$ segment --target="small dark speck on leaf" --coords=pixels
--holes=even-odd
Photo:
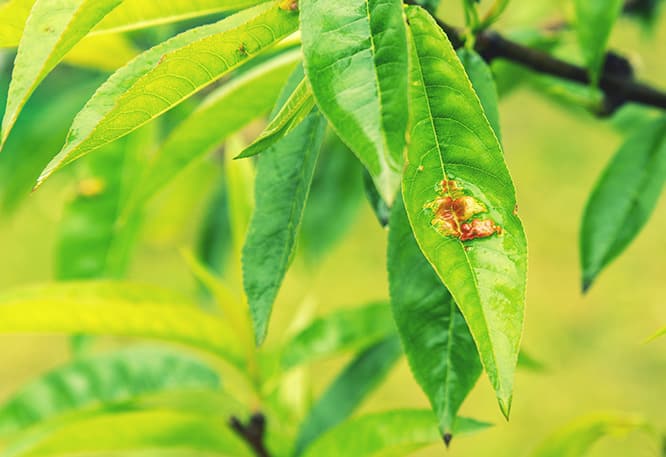
[[[447,448],[450,446],[451,441],[453,437],[451,433],[445,433],[442,438]]]

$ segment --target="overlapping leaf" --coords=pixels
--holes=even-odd
[[[500,126],[497,89],[493,75],[490,69],[483,59],[475,51],[465,48],[457,51],[458,56],[482,105],[485,114],[501,145],[501,131]]]

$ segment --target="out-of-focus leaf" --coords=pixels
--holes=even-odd
[[[0,16],[3,20],[0,23],[0,48],[16,47],[20,40],[25,24],[35,0],[11,0],[0,4]]]
[[[287,270],[292,260],[304,210],[326,126],[326,121],[316,108],[290,133],[259,157],[255,182],[256,203],[242,254],[243,284],[248,300],[257,344],[263,343],[266,335],[273,304]],[[302,69],[297,69],[282,94],[277,106],[286,106],[290,98],[291,89],[302,73]],[[283,109],[275,108],[273,115],[279,116]]]
[[[450,292],[466,320],[504,415],[509,414],[513,390],[513,379],[521,340],[526,286],[526,241],[521,222],[515,213],[515,190],[504,160],[501,147],[484,114],[483,109],[448,39],[429,14],[419,7],[408,7],[407,15],[412,33],[411,134],[407,165],[403,177],[404,202],[415,237],[422,251]]]
[[[583,457],[598,440],[606,436],[620,436],[646,425],[643,419],[632,415],[609,413],[601,413],[577,419],[556,432],[544,441],[530,456],[535,457]]]
[[[598,82],[606,51],[606,46],[614,24],[623,6],[623,0],[574,0],[576,16],[576,29],[580,47],[590,74],[593,85]]]
[[[59,367],[24,385],[0,407],[0,434],[16,432],[54,417],[86,408],[102,408],[115,403],[131,400],[137,396],[173,390],[192,389],[217,389],[220,385],[219,375],[200,360],[185,352],[172,350],[162,347],[131,347],[74,361]]]
[[[231,249],[232,239],[229,214],[229,205],[225,180],[220,180],[214,192],[209,201],[202,221],[199,225],[196,253],[197,257],[204,265],[217,274],[222,274],[224,270]]]
[[[222,456],[233,457],[249,457],[253,455],[241,438],[236,435],[227,424],[224,418],[165,411],[145,411],[102,415],[58,427],[51,427],[33,434],[5,450],[1,457],[20,456],[33,457],[59,455],[87,455],[91,452],[124,452],[147,451],[163,451],[176,450],[192,452],[207,452]]]
[[[5,142],[22,108],[37,86],[44,78],[62,59],[67,52],[79,41],[110,11],[122,1],[120,0],[107,0],[103,1],[87,0],[63,0],[54,5],[50,0],[36,0],[27,19],[14,64],[5,113],[3,118],[0,139],[0,149]]]
[[[82,67],[107,71],[113,71],[125,65],[137,55],[138,51],[124,35],[117,34],[113,35],[102,35],[86,36],[80,41],[64,56],[63,60],[68,63]]]
[[[580,243],[583,291],[587,290],[600,272],[626,248],[646,223],[655,207],[666,178],[666,117],[662,116],[658,120],[650,122],[634,132],[618,151],[601,176],[590,196],[585,209],[581,228]]]
[[[299,4],[305,68],[317,105],[340,137],[360,159],[371,174],[379,192],[387,203],[391,204],[399,185],[399,178],[402,167],[408,116],[407,84],[408,78],[407,46],[403,7],[401,0],[345,0],[332,3],[324,0],[301,0]]]
[[[377,190],[373,183],[372,178],[368,172],[364,169],[363,178],[364,190],[367,199],[378,221],[382,227],[386,227],[388,225],[391,211],[389,204],[384,200]]]
[[[173,107],[296,30],[298,23],[296,14],[282,9],[275,4],[269,2],[229,17],[216,23],[191,29],[143,53],[112,75],[100,88],[75,119],[63,148],[44,170],[38,181],[38,185],[59,168],[101,146],[122,137]]]
[[[313,265],[342,237],[353,221],[358,209],[362,193],[361,168],[357,160],[350,151],[337,136],[331,134],[324,142],[316,169],[301,226],[299,249],[303,254],[308,265]]]
[[[367,396],[381,383],[402,353],[400,341],[396,336],[391,336],[386,339],[370,347],[357,356],[336,378],[313,406],[301,426],[296,443],[295,454],[299,455],[315,440],[321,435],[350,416]]]
[[[338,353],[344,351],[363,348],[382,340],[395,331],[390,309],[387,303],[378,303],[353,309],[339,311],[318,319],[296,335],[285,345],[281,358],[283,367],[288,368]]]
[[[232,80],[210,94],[192,114],[171,130],[168,136],[156,154],[141,187],[142,200],[149,198],[189,166],[218,146],[231,134],[235,133],[254,119],[267,113],[273,105],[286,79],[301,58],[298,52],[290,52],[266,62]]]
[[[479,98],[485,114],[492,128],[500,143],[502,139],[500,125],[497,90],[494,79],[489,67],[481,57],[474,51],[466,48],[462,48],[456,52],[463,65],[473,87],[475,92]]]
[[[255,171],[254,162],[247,160],[234,160],[233,157],[242,150],[244,145],[238,137],[234,136],[229,139],[226,144],[224,160],[225,176],[229,198],[229,203],[234,254],[239,270],[242,249],[254,207],[255,202],[254,193]]]
[[[536,372],[543,372],[547,370],[543,362],[533,357],[532,355],[521,349],[519,354],[517,366],[522,369],[529,371]]]
[[[441,2],[441,0],[416,0],[417,5],[418,4],[433,14],[436,13],[438,7]]]
[[[394,318],[413,374],[428,397],[439,422],[440,430],[447,441],[451,439],[458,410],[480,376],[482,368],[474,341],[465,321],[448,291],[421,252],[415,240],[401,199],[396,199],[392,212],[389,229],[388,260],[389,281]]]
[[[306,79],[302,79],[300,83],[296,86],[290,96],[285,100],[280,109],[273,117],[259,137],[240,154],[237,158],[247,158],[262,152],[274,145],[300,125],[311,112],[314,106],[314,99],[312,95],[310,87]]]
[[[421,410],[397,410],[372,414],[351,419],[335,427],[312,444],[303,455],[307,457],[334,457],[343,456],[366,457],[401,457],[426,446],[441,442],[441,437],[436,428],[436,419],[431,411]],[[459,418],[454,429],[455,435],[463,435],[475,433],[489,427],[489,424],[476,421],[472,419]]]

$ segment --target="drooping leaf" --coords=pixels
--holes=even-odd
[[[513,386],[513,378],[520,345],[524,312],[526,276],[526,241],[521,222],[515,213],[515,191],[503,158],[502,150],[459,60],[447,38],[428,13],[418,7],[408,7],[407,12],[412,34],[411,105],[411,140],[408,151],[408,161],[403,177],[404,202],[415,237],[422,251],[450,292],[465,318],[475,341],[485,369],[494,388],[503,413],[509,415]]]
[[[399,184],[399,175],[402,168],[408,113],[407,89],[408,71],[406,33],[401,0],[347,0],[331,3],[324,0],[301,0],[299,4],[305,68],[317,104],[341,139],[348,145],[370,172],[382,197],[391,205]]]
[[[343,456],[366,457],[401,457],[426,446],[441,442],[441,437],[438,433],[436,425],[436,419],[431,411],[419,410],[398,410],[372,414],[351,419],[335,427],[312,444],[303,455],[307,457],[332,457]],[[459,418],[454,431],[459,435],[472,434],[487,428],[489,424],[476,421],[472,419]]]
[[[173,390],[215,388],[221,386],[218,374],[200,360],[182,351],[176,351],[162,347],[139,346],[122,349],[73,361],[59,367],[24,385],[0,407],[0,434],[13,433],[54,417],[80,410],[93,408],[101,409],[115,403],[131,400],[137,396]]]
[[[576,19],[576,28],[579,44],[588,69],[592,83],[597,84],[603,64],[607,43],[614,24],[622,8],[624,2],[620,0],[574,0]]]
[[[148,199],[189,166],[218,146],[231,134],[235,133],[254,119],[266,114],[273,105],[286,79],[300,59],[300,52],[289,52],[260,65],[219,88],[210,94],[192,114],[170,131],[169,135],[155,155],[141,187],[142,200]]]
[[[655,207],[662,190],[666,176],[666,116],[647,123],[631,135],[617,152],[601,176],[590,196],[585,209],[581,226],[580,243],[583,291],[587,290],[601,271],[613,260],[622,253],[646,223]]]
[[[291,132],[309,115],[314,106],[314,100],[308,83],[306,79],[302,79],[282,106],[280,110],[275,114],[260,136],[241,153],[237,158],[246,158],[260,153],[272,146]]]
[[[414,238],[401,198],[394,203],[389,228],[388,264],[390,292],[394,318],[413,374],[428,397],[439,422],[440,431],[450,441],[458,410],[480,376],[482,367],[472,336],[463,317],[450,294],[421,252]]]
[[[379,193],[373,183],[372,178],[368,172],[364,169],[363,177],[363,181],[366,198],[378,221],[382,227],[388,226],[391,210],[389,205]]]
[[[601,413],[577,419],[556,432],[544,441],[530,456],[535,457],[583,457],[598,440],[606,436],[624,435],[638,428],[646,427],[644,420],[638,417],[625,414]]]
[[[257,344],[261,344],[265,338],[274,301],[293,256],[305,206],[326,127],[326,121],[317,109],[311,109],[311,113],[290,133],[259,157],[255,182],[256,202],[242,254],[243,282],[251,313]],[[278,102],[278,106],[286,106],[294,85],[302,81],[303,68],[298,68],[290,79]],[[278,117],[283,109],[276,106],[273,115]]]
[[[281,359],[283,367],[288,368],[307,362],[348,350],[360,349],[371,345],[387,337],[395,331],[390,309],[387,303],[378,303],[348,310],[342,310],[320,318],[316,320],[292,338],[284,347]]]
[[[55,4],[49,0],[36,0],[27,19],[14,64],[11,83],[2,125],[0,139],[0,149],[5,142],[22,108],[37,86],[44,78],[62,59],[67,52],[80,40],[110,11],[122,1],[120,0],[64,0]]]
[[[189,30],[143,53],[112,75],[100,88],[75,119],[65,144],[62,149],[46,168],[38,180],[38,185],[59,168],[101,146],[127,134],[173,107],[296,30],[298,23],[295,13],[281,9],[275,4],[269,2],[229,17],[216,23]]]
[[[396,336],[391,336],[370,347],[358,355],[337,377],[316,402],[301,425],[296,442],[295,454],[300,455],[309,445],[321,435],[347,418],[358,408],[363,400],[381,383],[402,353],[400,342]]]

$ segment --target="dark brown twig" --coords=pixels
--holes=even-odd
[[[264,443],[264,439],[266,424],[266,420],[264,415],[260,413],[255,413],[250,418],[247,425],[242,423],[237,417],[232,416],[229,421],[229,426],[241,437],[245,440],[255,453],[257,457],[271,457]]]

